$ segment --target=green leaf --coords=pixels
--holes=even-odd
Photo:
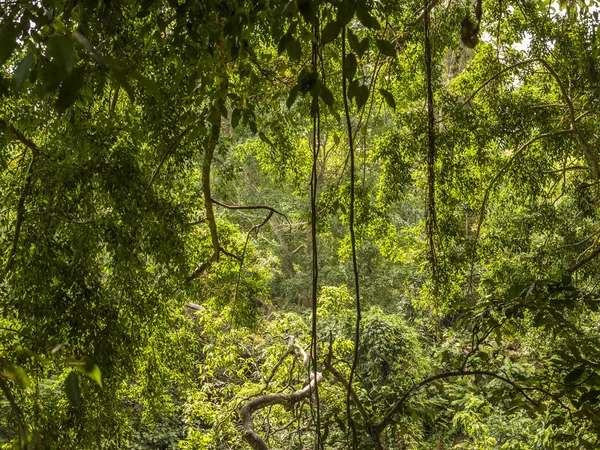
[[[241,115],[241,109],[237,108],[235,108],[232,113],[231,120],[231,122],[232,128],[236,129],[240,121]]]
[[[386,40],[379,39],[375,42],[379,50],[382,54],[386,56],[395,57],[396,55],[396,50],[393,44]]]
[[[287,52],[290,59],[293,60],[299,61],[301,59],[302,53],[301,44],[299,40],[292,37],[287,41],[286,48]]]
[[[86,376],[95,382],[101,387],[102,387],[101,371],[97,364],[88,356],[84,356],[84,357],[80,359],[74,358],[69,358],[67,365],[72,367]]]
[[[84,68],[80,66],[73,70],[70,76],[62,82],[59,92],[58,98],[56,103],[56,107],[59,112],[63,112],[74,103],[80,90],[84,84]]]
[[[393,94],[392,94],[388,91],[380,87],[379,92],[382,96],[390,108],[394,110],[396,109],[396,103]]]
[[[297,84],[291,89],[288,97],[286,103],[287,108],[290,109],[293,105],[294,104],[300,89],[299,85]]]
[[[271,146],[273,146],[273,144],[271,140],[266,136],[264,132],[260,131],[258,134],[260,139],[267,144]]]
[[[370,41],[368,37],[365,37],[360,43],[360,56],[364,55],[364,53],[368,50]]]
[[[255,134],[259,131],[258,130],[257,126],[255,122],[251,120],[250,122],[249,120],[249,127],[252,133]]]
[[[111,66],[113,76],[121,86],[126,92],[132,104],[135,100],[135,95],[134,91],[132,87],[129,83],[126,76],[124,71],[122,69]]]
[[[360,22],[366,27],[373,30],[380,30],[381,27],[378,21],[375,17],[371,15],[367,8],[364,6],[359,6],[357,9],[356,14]]]
[[[350,53],[345,56],[344,64],[343,68],[344,74],[349,80],[353,79],[356,73],[357,69],[357,59],[354,53]]]
[[[357,92],[359,88],[359,84],[358,80],[355,80],[351,82],[348,88],[348,98],[351,102],[354,97],[355,97]]]
[[[142,75],[136,71],[132,71],[130,75],[134,78],[156,98],[160,98],[160,88],[158,83]]]
[[[325,104],[331,108],[333,107],[334,99],[332,92],[324,85],[321,85],[319,94]]]
[[[598,402],[598,398],[600,395],[600,390],[594,389],[591,390],[583,394],[579,397],[578,403],[581,405],[586,402],[586,401],[591,403],[594,404]]]
[[[341,26],[339,22],[335,21],[328,23],[325,27],[322,32],[321,39],[321,44],[326,44],[335,40],[339,34],[341,30]]]
[[[9,22],[4,26],[0,32],[0,66],[4,64],[10,57],[17,46],[17,38],[19,34],[19,31],[15,23]]]
[[[25,371],[22,367],[10,361],[2,360],[1,364],[2,370],[2,374],[6,377],[12,380],[12,381],[23,389],[27,389],[30,385],[30,381],[28,376]]]
[[[68,399],[72,406],[76,407],[81,404],[81,392],[78,379],[76,373],[73,371],[71,371],[65,380],[64,385],[64,390]]]
[[[338,3],[337,11],[337,21],[340,22],[341,26],[345,26],[350,23],[355,14],[356,8],[356,0],[346,0]]]
[[[75,56],[73,42],[63,36],[56,36],[51,38],[47,45],[47,53],[52,59],[54,63],[58,66],[65,76],[70,74],[74,66],[75,60]]]
[[[358,38],[351,29],[348,29],[347,38],[350,46],[353,51],[360,56],[362,56],[363,52],[362,54],[361,44]]]
[[[279,41],[278,46],[278,56],[280,56],[286,49],[288,39],[289,41],[290,36],[288,34],[284,34]]]
[[[369,90],[368,86],[364,85],[360,85],[357,90],[356,93],[355,99],[356,103],[358,109],[360,109],[367,103],[369,95]]]
[[[576,383],[578,379],[582,376],[586,369],[586,365],[580,365],[567,374],[565,378],[564,383],[567,385],[572,385]]]
[[[33,60],[34,53],[31,50],[23,59],[19,64],[15,70],[13,77],[13,82],[18,93],[22,87],[26,79],[29,77]]]

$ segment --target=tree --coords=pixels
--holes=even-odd
[[[144,448],[152,445],[221,448],[225,446],[263,448],[315,445],[321,448],[548,448],[597,448],[600,387],[597,320],[598,232],[598,35],[596,3],[526,1],[507,4],[347,0],[134,2],[126,0],[99,3],[48,1],[33,4],[17,1],[1,2],[0,51],[0,164],[0,247],[2,251],[0,336],[2,406],[9,418],[0,438],[30,448]]]

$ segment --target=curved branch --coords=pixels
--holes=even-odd
[[[21,444],[27,442],[27,431],[24,424],[23,420],[21,416],[21,411],[15,401],[13,396],[1,375],[0,378],[0,389],[9,403],[17,424]]]
[[[323,377],[321,373],[314,374],[314,372],[310,372],[310,379],[308,384],[303,388],[288,394],[280,393],[274,393],[262,395],[251,400],[240,408],[240,416],[242,421],[243,437],[254,450],[269,450],[268,446],[254,428],[253,414],[257,411],[273,405],[282,405],[286,408],[290,408],[295,404],[304,399],[309,398],[316,389],[318,383],[322,381]],[[292,338],[286,355],[292,352],[296,352],[303,360],[303,365],[308,368],[310,367],[310,357],[302,347],[296,343]]]
[[[490,192],[494,186],[518,156],[522,154],[530,145],[539,140],[548,137],[565,134],[570,134],[573,132],[570,128],[566,130],[561,130],[540,134],[532,138],[522,145],[500,169],[488,186],[485,191],[483,200],[481,205],[475,239],[475,243],[477,243],[480,233],[486,206],[489,199]]]
[[[212,203],[216,204],[227,209],[234,210],[266,210],[284,217],[290,226],[291,228],[291,224],[287,216],[283,213],[269,206],[265,205],[232,205],[226,204],[211,198]]]
[[[433,382],[438,380],[442,380],[455,377],[459,377],[473,375],[482,375],[491,377],[500,380],[516,389],[530,402],[535,405],[539,404],[524,391],[529,390],[539,390],[536,388],[523,388],[508,378],[490,371],[480,370],[472,370],[470,371],[451,371],[438,374],[426,378],[408,390],[404,394],[386,413],[383,419],[372,427],[373,429],[380,433],[392,422],[394,417],[406,401],[424,387]]]
[[[30,192],[33,179],[33,167],[40,152],[39,148],[21,132],[15,128],[11,123],[9,126],[10,131],[16,136],[18,140],[31,150],[32,155],[29,164],[25,173],[25,182],[20,196],[18,201],[16,213],[15,227],[12,245],[3,272],[3,279],[9,273],[12,268],[18,245],[22,225],[25,213],[25,204]]]

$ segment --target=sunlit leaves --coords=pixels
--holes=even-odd
[[[68,362],[68,366],[72,367],[76,370],[85,375],[92,380],[102,388],[102,378],[100,369],[98,366],[90,357],[85,356],[79,359],[77,358],[69,358]]]
[[[2,375],[3,375],[11,380],[17,385],[23,389],[29,388],[31,384],[29,377],[25,371],[21,366],[7,360],[3,359],[0,362],[0,368]]]

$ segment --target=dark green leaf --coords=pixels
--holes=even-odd
[[[287,42],[290,37],[288,34],[286,34],[280,38],[278,45],[278,54],[279,56],[286,50]]]
[[[392,94],[388,91],[380,87],[379,92],[382,96],[388,105],[388,106],[394,110],[396,109],[396,103],[393,94]]]
[[[382,54],[386,56],[395,57],[396,55],[396,50],[393,44],[386,40],[378,39],[376,42],[378,48]]]
[[[360,42],[358,38],[351,29],[348,29],[347,37],[350,46],[353,51],[360,56],[362,56],[361,46]]]
[[[131,72],[131,76],[134,78],[156,98],[159,98],[160,94],[160,89],[158,83],[142,75],[136,71]]]
[[[600,390],[593,389],[583,394],[579,397],[578,403],[581,405],[586,402],[586,401],[591,403],[594,404],[598,402],[598,398],[600,395]]]
[[[367,28],[375,30],[379,30],[381,27],[377,19],[373,16],[372,16],[367,8],[363,6],[359,6],[357,9],[356,14],[360,22]]]
[[[72,406],[76,407],[81,404],[81,393],[78,378],[75,372],[71,371],[67,377],[64,384],[64,389],[67,397]]]
[[[299,61],[301,59],[302,53],[301,44],[299,40],[292,37],[287,41],[286,48],[287,52],[290,59],[293,60]]]
[[[251,120],[250,122],[249,120],[249,126],[252,133],[256,134],[258,131],[258,130],[257,126],[255,122]]]
[[[48,42],[47,47],[48,54],[56,65],[62,70],[65,76],[70,74],[74,66],[75,60],[75,56],[73,42],[63,36],[55,36]]]
[[[70,76],[62,82],[59,92],[59,95],[56,103],[56,107],[60,112],[64,111],[73,104],[77,97],[77,95],[84,84],[84,68],[80,66],[73,70]]]
[[[351,21],[354,16],[356,9],[356,0],[346,0],[341,2],[340,2],[337,8],[337,19],[342,26],[346,26]]]
[[[348,88],[348,98],[351,102],[354,97],[355,97],[357,92],[359,88],[359,84],[358,80],[355,80],[351,82]]]
[[[356,103],[358,109],[360,109],[367,103],[369,95],[369,88],[365,85],[360,85],[357,90],[356,93],[355,99]]]
[[[294,104],[296,99],[299,92],[299,85],[295,85],[290,91],[289,95],[287,99],[286,104],[287,108],[290,109],[293,105]]]
[[[341,30],[341,26],[339,22],[335,21],[328,23],[325,27],[322,32],[321,39],[321,43],[324,44],[328,43],[336,39],[339,34]]]
[[[369,42],[370,42],[368,37],[365,37],[360,43],[360,56],[364,55],[364,53],[368,50],[369,46]]]
[[[95,382],[102,388],[102,380],[100,368],[98,366],[90,357],[85,356],[81,359],[73,358],[68,359],[68,365],[74,368]]]
[[[135,100],[135,95],[133,89],[129,83],[125,74],[123,70],[115,68],[112,68],[112,73],[114,77],[127,93],[132,104]]]
[[[350,53],[345,56],[343,71],[344,69],[344,74],[349,80],[353,79],[356,73],[357,67],[357,60],[356,56],[352,53]]]
[[[260,139],[267,144],[271,146],[273,146],[273,144],[271,140],[266,136],[264,132],[260,131],[258,134]]]
[[[330,108],[333,107],[334,99],[332,92],[324,85],[321,85],[320,88],[320,93],[319,91],[320,96],[326,105],[330,107]]]
[[[571,385],[576,383],[578,379],[582,376],[586,369],[586,367],[587,366],[581,365],[572,370],[569,374],[566,375],[564,382],[567,385]]]
[[[235,108],[232,113],[231,120],[231,122],[232,128],[236,129],[240,121],[241,115],[241,111],[239,108]]]
[[[0,66],[2,65],[9,59],[17,45],[17,38],[19,34],[19,31],[15,23],[9,21],[2,29],[0,32]]]
[[[18,65],[13,75],[13,82],[17,91],[20,91],[25,81],[29,76],[31,68],[33,61],[34,52],[29,52]]]

